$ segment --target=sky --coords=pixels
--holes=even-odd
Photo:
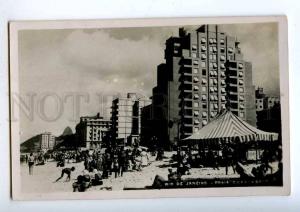
[[[59,136],[68,125],[74,132],[80,116],[87,115],[91,116],[99,113],[109,119],[109,110],[113,96],[119,93],[136,92],[145,96],[151,96],[152,89],[156,83],[156,66],[164,62],[164,56],[165,42],[169,37],[178,35],[178,27],[154,27],[132,28],[104,29],[26,30],[20,31],[18,36],[19,48],[19,86],[20,90],[16,102],[21,102],[20,127],[21,142],[37,134],[47,131]],[[263,87],[266,94],[279,95],[278,33],[276,23],[261,23],[259,24],[243,24],[221,25],[221,30],[229,35],[237,37],[240,42],[240,46],[244,56],[244,60],[252,62],[253,74],[253,85]],[[184,26],[189,30],[195,29],[199,26]]]

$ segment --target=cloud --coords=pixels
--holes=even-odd
[[[35,107],[38,108],[40,99],[48,92],[56,93],[63,104],[63,113],[56,122],[45,121],[37,114],[32,122],[23,113],[21,117],[22,140],[34,135],[43,131],[51,131],[58,136],[66,126],[70,126],[73,131],[77,120],[70,121],[74,108],[71,100],[65,101],[64,96],[71,93],[80,94],[89,94],[89,102],[82,101],[80,113],[76,115],[93,115],[100,111],[104,115],[109,115],[108,110],[112,99],[111,95],[117,93],[137,92],[150,96],[153,87],[156,83],[156,68],[164,59],[165,40],[171,36],[177,36],[179,27],[149,27],[143,28],[64,30],[26,30],[19,33],[20,94],[23,96],[30,92],[38,93],[35,102]],[[224,31],[233,36],[237,36],[240,41],[245,60],[252,62],[253,68],[253,80],[255,85],[264,87],[268,93],[279,94],[279,81],[277,33],[276,24],[244,24],[242,25],[221,25]],[[57,101],[49,98],[45,107],[47,114],[54,116],[57,112]],[[198,28],[189,25],[189,29]]]

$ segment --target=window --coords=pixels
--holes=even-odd
[[[202,53],[201,55],[201,59],[206,59],[207,57],[205,56],[207,55]]]
[[[231,47],[229,47],[228,50],[229,53],[233,53],[233,48]]]
[[[174,43],[175,48],[176,47],[179,47],[180,45],[180,43]]]
[[[198,132],[199,131],[199,127],[194,127],[194,132]]]
[[[203,86],[202,88],[202,92],[206,92],[207,91],[206,87]]]
[[[240,112],[240,117],[242,118],[246,117],[245,116],[244,112]]]
[[[239,85],[243,85],[244,83],[244,81],[243,80],[239,80]]]
[[[243,87],[239,87],[239,92],[242,93],[244,92],[244,88]]]
[[[209,48],[210,53],[211,52],[213,51],[213,47],[211,45]]]
[[[194,88],[195,91],[198,91],[199,89],[199,87],[195,85]]]
[[[223,47],[221,47],[220,50],[221,53],[225,53],[225,48]]]
[[[222,109],[226,109],[226,105],[224,104],[222,104],[221,107]]]
[[[205,112],[202,112],[202,117],[205,118],[207,117],[207,112],[203,111]]]
[[[207,100],[207,97],[204,93],[202,96],[202,100]]]
[[[223,70],[221,73],[221,77],[225,77],[225,72]]]
[[[206,66],[206,62],[205,61],[201,61],[201,67],[205,68]]]
[[[218,104],[214,104],[214,109],[218,109]]]
[[[217,52],[217,47],[213,47],[213,52]]]
[[[212,38],[210,38],[209,41],[210,44],[214,44],[212,43],[214,42]]]
[[[202,84],[207,84],[207,80],[206,79],[202,79]]]
[[[206,43],[206,39],[205,38],[201,38],[201,43]]]
[[[203,105],[202,103],[202,108],[205,109],[207,108],[207,104],[205,102]]]
[[[210,100],[213,101],[214,99],[214,95],[210,95]]]
[[[214,87],[214,91],[217,92],[218,91],[217,87]]]
[[[213,85],[214,81],[213,79],[210,79],[209,83],[211,84],[209,85]]]
[[[238,66],[239,69],[242,69],[243,68],[243,64],[241,63],[239,63]]]
[[[225,64],[223,63],[220,64],[221,69],[225,69]]]
[[[197,77],[193,77],[193,81],[195,82],[199,82],[199,78]]]
[[[221,85],[225,85],[226,84],[224,79],[221,80]]]
[[[193,71],[194,74],[198,74],[198,68],[194,68]]]
[[[210,116],[212,117],[210,118],[214,118],[215,116],[215,112],[211,112]]]
[[[199,116],[199,111],[197,110],[194,111],[194,116]]]
[[[213,68],[216,69],[217,68],[217,64],[215,63],[213,63]]]
[[[225,61],[225,56],[223,55],[221,55],[220,58],[221,61]]]
[[[206,69],[202,69],[202,75],[205,76],[206,74]]]
[[[199,99],[199,95],[198,94],[194,94],[194,99]]]
[[[196,58],[197,56],[197,54],[193,52],[192,55],[193,58]]]
[[[195,125],[198,125],[200,123],[199,120],[200,119],[195,119],[194,122]]]
[[[216,94],[214,97],[215,102],[216,101],[218,101],[218,98]]]
[[[220,44],[223,45],[225,44],[225,40],[224,39],[220,39]]]
[[[217,85],[217,79],[214,79],[213,82],[214,85]]]
[[[202,45],[201,47],[201,51],[206,51],[206,46]]]
[[[239,71],[239,77],[243,77],[243,71]]]
[[[199,64],[198,60],[194,60],[193,63],[193,65],[199,65]]]
[[[210,92],[214,92],[214,88],[212,87],[210,87]]]
[[[210,71],[210,76],[214,76],[214,71]]]
[[[199,106],[199,102],[194,102],[193,105],[194,107],[198,108]]]
[[[243,101],[244,101],[244,96],[242,95],[240,95],[240,100]]]
[[[213,67],[213,63],[209,63],[209,68],[212,68]]]
[[[213,43],[217,43],[217,41],[214,37],[213,42]]]
[[[213,60],[217,60],[217,55],[215,53],[213,56]]]
[[[207,125],[207,120],[203,120],[202,122],[203,126]]]
[[[196,44],[192,44],[192,50],[197,50],[197,45]]]
[[[217,76],[218,75],[216,70],[215,72],[214,70],[214,76]]]
[[[240,108],[243,109],[245,108],[244,104],[240,104]]]
[[[226,101],[226,98],[223,94],[221,97],[221,101]]]

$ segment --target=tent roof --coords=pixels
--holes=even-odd
[[[272,141],[278,139],[278,133],[272,133],[263,131],[256,128],[244,121],[239,117],[234,114],[231,111],[227,110],[220,114],[212,121],[207,125],[202,128],[197,132],[187,138],[183,139],[183,141],[187,140],[192,141],[215,140],[225,140],[232,141],[238,138],[241,142],[265,140],[263,141]]]

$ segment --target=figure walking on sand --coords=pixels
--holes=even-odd
[[[33,175],[33,169],[35,158],[33,155],[33,153],[30,153],[30,155],[28,159],[29,173],[29,175]]]
[[[65,173],[67,176],[66,181],[70,181],[71,176],[71,172],[75,170],[75,167],[71,167],[73,168],[64,168],[61,173],[61,176],[54,182],[58,182],[61,178],[62,179]]]

